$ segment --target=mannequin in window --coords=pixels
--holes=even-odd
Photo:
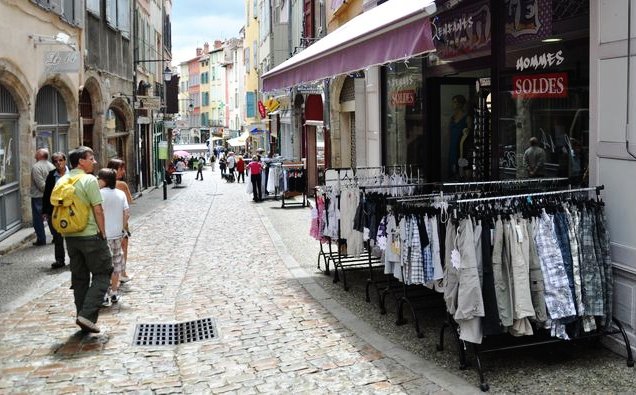
[[[472,175],[472,150],[473,144],[472,121],[472,117],[465,111],[466,99],[463,95],[457,95],[452,97],[453,113],[450,119],[449,124],[450,145],[449,146],[449,177],[453,179],[456,178],[470,178]]]

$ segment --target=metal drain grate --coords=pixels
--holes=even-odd
[[[134,345],[145,346],[152,346],[175,345],[217,338],[217,334],[214,320],[211,318],[199,319],[199,320],[168,324],[137,324],[134,337]]]

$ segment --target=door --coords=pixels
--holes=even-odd
[[[473,103],[475,96],[475,78],[444,78],[427,78],[428,97],[437,99],[428,101],[428,110],[430,126],[429,145],[432,149],[428,150],[427,161],[427,178],[431,181],[464,180],[472,178],[473,155],[472,148],[472,134],[474,119]]]
[[[18,109],[11,95],[8,90],[0,85],[0,240],[4,239],[19,228],[22,221],[21,212],[21,202],[19,186],[19,175],[18,136]]]

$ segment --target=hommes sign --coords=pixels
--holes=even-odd
[[[550,73],[548,74],[540,74],[517,76],[513,76],[512,81],[513,88],[512,93],[513,98],[565,98],[568,94],[568,73]]]

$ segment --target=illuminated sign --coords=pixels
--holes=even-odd
[[[539,74],[519,76],[512,77],[512,96],[515,98],[563,98],[567,97],[568,92],[568,77],[567,73],[552,73],[548,74]]]
[[[399,91],[391,93],[391,106],[407,106],[411,107],[415,105],[416,95],[415,90],[403,90]]]

